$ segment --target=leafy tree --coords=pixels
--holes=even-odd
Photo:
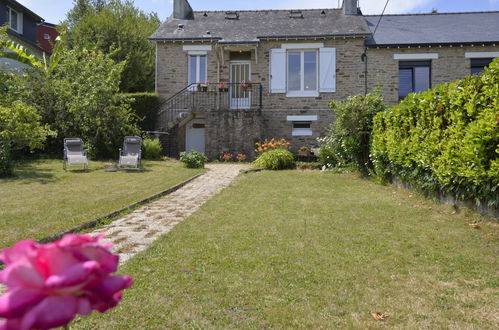
[[[14,82],[9,89],[9,94],[21,98],[31,105],[37,108],[42,117],[43,123],[48,124],[57,134],[48,140],[48,152],[61,152],[63,137],[81,137],[87,144],[92,156],[99,157],[109,157],[115,153],[125,135],[139,133],[135,123],[135,117],[131,110],[129,97],[119,95],[119,81],[125,63],[115,63],[110,57],[97,50],[89,50],[76,48],[72,49],[62,48],[58,63],[51,71],[41,70],[34,70],[25,76],[17,76],[13,78]]]
[[[154,87],[155,59],[155,49],[153,44],[146,39],[159,27],[160,22],[156,13],[147,14],[135,7],[133,1],[109,0],[76,0],[74,8],[68,13],[67,20],[62,24],[62,28],[68,30],[68,37],[69,47],[85,47],[89,49],[96,49],[110,55],[112,59],[118,62],[126,61],[123,71],[120,88],[122,92],[133,92],[152,91]]]
[[[12,175],[13,165],[11,155],[11,150],[27,148],[32,150],[43,147],[45,141],[47,136],[52,133],[47,127],[41,124],[41,117],[37,112],[35,108],[27,105],[20,101],[16,101],[10,107],[0,106],[0,176],[7,176]]]

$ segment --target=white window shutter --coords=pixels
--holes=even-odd
[[[270,89],[271,93],[286,93],[286,49],[270,49]]]
[[[329,93],[336,91],[336,48],[320,48],[320,52],[319,58],[320,68],[319,73],[320,71],[320,92]]]

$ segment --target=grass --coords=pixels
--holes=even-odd
[[[40,160],[18,165],[15,178],[0,179],[0,247],[9,246],[18,240],[30,238],[40,239],[68,229],[109,213],[165,190],[199,173],[199,170],[193,170],[184,168],[181,163],[173,160],[163,161],[143,161],[144,168],[143,172],[121,171],[113,173],[103,171],[104,162],[90,162],[90,171],[71,170],[65,173],[62,168],[62,160]]]
[[[233,185],[208,202],[197,212],[124,266],[120,272],[134,277],[136,283],[124,296],[122,304],[111,312],[82,318],[74,326],[79,329],[155,328],[349,328],[364,329],[387,328],[496,328],[499,323],[498,224],[469,212],[455,213],[451,207],[437,205],[403,190],[378,185],[349,174],[292,171],[266,172],[245,174]],[[374,312],[387,313],[391,316],[386,321],[376,321],[370,314]],[[480,230],[467,225],[478,223]]]

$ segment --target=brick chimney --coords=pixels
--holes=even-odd
[[[358,0],[343,0],[343,11],[344,15],[359,15],[358,2]]]
[[[185,20],[189,20],[194,19],[194,16],[192,8],[187,0],[174,0],[174,3],[173,18],[178,19]]]

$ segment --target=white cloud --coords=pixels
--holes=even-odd
[[[437,1],[434,0],[390,0],[385,13],[397,13],[401,14],[416,10],[421,7]],[[309,8],[331,8],[332,6],[336,7],[339,1],[331,0],[310,0],[306,1],[300,0],[285,1],[281,6],[283,8],[300,8],[304,9]],[[360,0],[360,6],[364,14],[381,14],[385,4],[385,1],[381,0]],[[497,0],[488,0],[491,1],[499,1]]]

